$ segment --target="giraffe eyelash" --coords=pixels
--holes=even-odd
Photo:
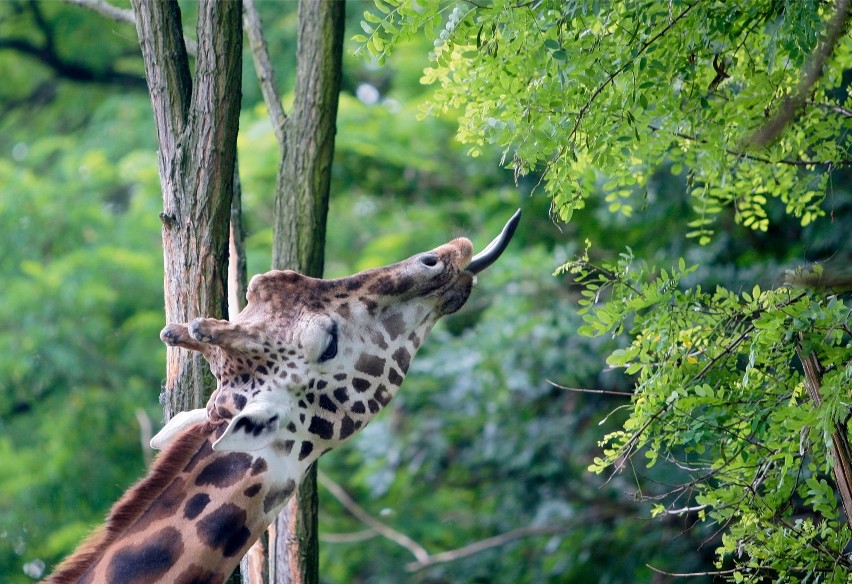
[[[336,356],[338,349],[338,326],[336,322],[332,322],[331,329],[328,331],[329,335],[329,342],[322,354],[319,356],[318,361],[320,363],[330,360]]]

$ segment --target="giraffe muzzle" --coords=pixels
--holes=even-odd
[[[474,256],[466,269],[469,272],[476,274],[486,269],[498,259],[505,250],[513,236],[521,217],[521,211],[519,208],[509,220],[504,227],[499,235],[494,239],[480,252]]]

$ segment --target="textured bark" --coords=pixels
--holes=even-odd
[[[246,305],[247,282],[247,261],[245,245],[245,233],[242,218],[242,197],[241,184],[237,162],[235,162],[233,192],[230,214],[229,250],[228,271],[228,314],[233,316],[240,312]]]
[[[326,224],[339,92],[340,88],[345,4],[341,1],[301,0],[299,7],[297,74],[294,105],[284,124],[284,138],[276,191],[273,268],[293,269],[318,278],[323,273]],[[270,582],[277,584],[314,584],[319,581],[318,562],[316,469],[312,468],[302,485],[275,523],[275,536],[268,546],[270,557]]]
[[[309,275],[322,275],[329,188],[341,70],[345,2],[325,2],[317,0],[301,0],[299,8],[298,57],[295,99],[291,114],[284,123],[284,142],[282,148],[282,161],[277,179],[275,210],[275,234],[273,256],[273,267],[294,269]]]
[[[832,440],[831,451],[835,480],[842,507],[846,516],[847,525],[852,526],[852,445],[849,440],[846,423],[836,424],[831,434]],[[822,385],[822,376],[823,368],[816,354],[806,351],[803,345],[803,338],[800,334],[796,347],[797,354],[802,364],[805,380],[805,386],[812,401],[818,406],[823,402],[820,392]]]
[[[199,316],[225,318],[227,314],[228,227],[232,196],[239,111],[242,56],[241,2],[200,2],[197,29],[198,41],[194,88],[190,74],[188,57],[183,37],[180,10],[176,2],[157,0],[132,0],[156,124],[159,146],[159,167],[164,209],[162,214],[165,275],[165,310],[167,322],[187,322]],[[167,354],[167,375],[161,398],[167,420],[179,411],[203,406],[207,393],[216,385],[201,355],[170,347]]]

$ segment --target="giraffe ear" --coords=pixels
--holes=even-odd
[[[287,413],[263,403],[253,403],[248,405],[231,420],[223,434],[213,445],[214,451],[253,451],[261,449],[267,446],[276,438],[282,417]]]
[[[151,439],[150,444],[151,448],[158,450],[162,450],[181,432],[188,427],[207,420],[207,411],[203,408],[180,412],[171,418],[161,430]]]

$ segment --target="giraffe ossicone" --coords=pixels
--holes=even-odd
[[[150,472],[113,507],[105,527],[60,566],[48,582],[120,582],[125,583],[176,582],[224,582],[241,557],[289,499],[312,462],[365,427],[396,393],[416,352],[438,319],[461,308],[470,294],[477,273],[488,267],[505,249],[521,216],[519,210],[490,245],[474,257],[470,240],[460,238],[395,264],[332,280],[310,278],[292,271],[272,271],[252,278],[247,291],[247,306],[230,321],[204,318],[165,327],[160,336],[166,344],[200,352],[208,362],[218,383],[205,408],[176,414],[151,441],[153,448],[162,449]]]

